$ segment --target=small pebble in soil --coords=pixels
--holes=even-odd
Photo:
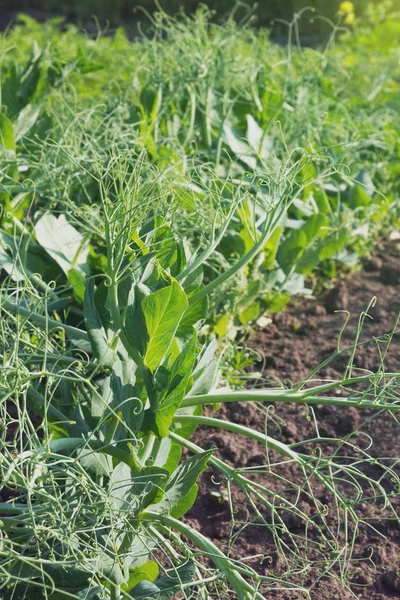
[[[312,305],[311,305],[308,311],[308,312],[310,315],[319,316],[323,316],[327,314],[326,308],[323,305],[319,304],[314,304]]]
[[[288,441],[294,441],[296,440],[297,432],[297,427],[295,423],[291,422],[287,422],[282,429],[282,436]]]
[[[358,585],[367,586],[372,585],[373,581],[373,580],[372,576],[368,573],[364,571],[355,574],[352,578],[351,583]]]
[[[275,368],[276,366],[276,361],[274,356],[270,354],[266,354],[264,358],[265,364],[265,368]]]
[[[337,285],[328,292],[325,297],[325,307],[329,313],[333,313],[337,310],[346,310],[349,305],[349,296],[348,289],[344,281],[339,281]]]
[[[394,593],[400,593],[400,573],[395,570],[392,570],[382,575],[382,579],[381,580],[383,585],[389,592]]]
[[[387,317],[387,312],[381,308],[377,303],[375,306],[371,307],[368,311],[369,316],[373,318],[374,321],[379,322],[386,319]]]
[[[265,454],[259,453],[258,453],[249,457],[247,461],[247,465],[248,467],[265,465],[264,464],[266,463],[266,458]]]
[[[383,265],[382,260],[378,257],[373,257],[366,263],[364,267],[367,272],[371,272],[380,271]]]
[[[383,266],[381,270],[380,279],[384,284],[389,285],[395,285],[400,283],[400,267],[397,265],[388,264]]]

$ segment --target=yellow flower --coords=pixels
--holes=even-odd
[[[353,2],[349,1],[345,1],[340,4],[339,13],[340,15],[344,16],[352,14],[354,15],[354,6]]]
[[[349,12],[345,17],[344,22],[348,25],[352,25],[354,24],[356,19],[355,14],[354,12]]]

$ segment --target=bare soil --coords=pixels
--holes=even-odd
[[[384,508],[382,500],[369,501],[365,492],[362,500],[353,506],[359,519],[356,530],[349,524],[347,545],[344,540],[344,524],[338,521],[334,499],[321,484],[310,477],[314,498],[307,491],[307,480],[290,462],[267,468],[266,463],[280,459],[258,442],[224,431],[201,427],[195,434],[195,441],[203,447],[216,446],[215,455],[270,489],[293,501],[310,519],[311,525],[307,529],[297,515],[288,513],[285,523],[291,535],[308,544],[302,572],[292,573],[288,580],[310,589],[311,600],[347,600],[351,598],[378,600],[400,598],[400,524],[394,513]],[[353,373],[358,375],[376,371],[382,365],[382,354],[387,348],[387,341],[372,339],[394,331],[400,311],[400,246],[397,241],[381,245],[362,271],[334,282],[332,288],[317,298],[294,297],[285,311],[274,316],[271,325],[256,331],[249,344],[264,357],[254,368],[263,371],[263,385],[282,383],[289,386],[301,381],[318,365],[331,356],[338,349],[353,345],[359,330],[360,316],[374,297],[378,298],[375,307],[370,307],[358,341],[373,340],[358,347],[353,362]],[[383,465],[392,465],[396,475],[400,470],[395,461],[400,458],[400,429],[396,419],[390,414],[347,408],[318,405],[311,409],[295,404],[276,404],[273,408],[243,402],[223,405],[218,412],[219,416],[261,431],[288,445],[317,437],[317,442],[296,448],[305,453],[311,452],[345,461],[365,450],[372,458],[379,457]],[[249,515],[242,493],[232,485],[230,491],[236,525],[231,529],[232,515],[226,493],[227,483],[213,468],[203,475],[197,500],[186,519],[233,557],[265,576],[283,575],[290,569],[277,549],[271,531]],[[372,459],[361,471],[380,481],[400,514],[399,488]],[[333,566],[324,565],[323,555],[331,550],[326,546],[315,549],[320,536],[316,526],[324,521],[342,552]],[[343,353],[319,371],[315,378],[335,381],[342,376],[351,356],[350,351]],[[384,363],[386,372],[400,373],[400,334],[394,332]],[[271,589],[266,597],[281,600],[291,600],[307,597],[297,590]],[[298,496],[293,500],[294,488],[286,480],[298,483]],[[317,506],[324,506],[324,518],[317,512]],[[348,482],[341,490],[349,492]],[[264,511],[265,521],[272,514]]]

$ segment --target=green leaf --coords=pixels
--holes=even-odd
[[[162,438],[168,435],[174,414],[181,404],[193,369],[195,358],[197,337],[196,332],[193,328],[193,334],[191,339],[184,347],[181,353],[172,366],[170,377],[170,383],[165,395],[160,401],[160,405],[155,415],[156,430]]]
[[[77,591],[76,587],[65,587],[64,592],[59,590],[51,594],[51,600],[70,600],[72,594],[79,600],[101,600],[102,596],[102,589],[98,586],[87,588]]]
[[[174,596],[181,588],[182,585],[193,581],[195,570],[195,565],[193,561],[189,560],[187,562],[168,572],[162,577],[157,579],[155,583],[161,591],[158,600],[168,600]]]
[[[299,260],[296,266],[296,270],[298,273],[307,274],[311,272],[320,262],[320,250],[319,246],[313,247],[307,249],[303,254]]]
[[[263,250],[265,257],[263,262],[263,266],[267,269],[273,269],[275,265],[275,261],[277,253],[279,246],[279,241],[282,233],[283,227],[276,227],[264,246]]]
[[[171,511],[171,516],[178,519],[189,511],[192,507],[197,497],[198,491],[198,485],[194,484],[187,494],[183,497]]]
[[[329,200],[328,196],[323,188],[319,185],[315,185],[312,192],[313,197],[319,211],[324,214],[330,215],[332,211]]]
[[[129,591],[130,597],[136,600],[142,600],[157,599],[159,596],[160,590],[156,584],[146,580],[142,581]]]
[[[225,141],[230,148],[233,154],[240,160],[244,163],[252,170],[257,167],[257,159],[254,155],[254,150],[248,145],[244,139],[238,136],[230,124],[226,120],[225,122],[223,131]]]
[[[90,397],[91,400],[90,405],[90,412],[91,416],[96,417],[101,417],[104,415],[105,409],[112,400],[112,394],[110,386],[110,376],[105,376],[97,380],[95,390],[92,390]]]
[[[193,293],[198,291],[202,286],[203,281],[204,277],[203,266],[201,265],[189,273],[189,275],[184,279],[183,283],[183,287],[188,297],[190,297]],[[195,253],[190,260],[194,260],[196,257]],[[188,261],[189,266],[191,261]]]
[[[168,225],[162,217],[158,216],[154,219],[154,229],[151,236],[151,246],[154,248],[157,259],[162,268],[166,269],[172,267],[176,262],[178,254],[176,242]]]
[[[43,573],[54,582],[55,588],[78,588],[78,590],[87,587],[89,581],[92,577],[93,573],[79,569],[53,563],[54,564],[42,564]],[[23,595],[17,597],[26,599],[26,589],[29,579],[35,579],[38,575],[38,569],[29,564],[15,559],[9,568],[9,573],[12,577],[12,579],[17,578],[25,580],[24,585],[25,589]],[[14,594],[10,597],[14,598]]]
[[[146,87],[141,90],[140,99],[141,105],[143,106],[147,113],[152,113],[154,110],[156,105],[157,95],[155,90],[149,87]]]
[[[99,554],[94,563],[93,570],[96,571],[114,583],[118,585],[125,583],[128,577],[128,573],[125,565],[121,564],[116,555],[114,549],[112,549],[111,554],[104,552]]]
[[[17,260],[10,256],[2,246],[0,246],[0,272],[3,268],[11,278],[15,281],[25,281],[26,277],[25,273],[19,268]]]
[[[46,68],[42,68],[42,60],[44,54],[34,40],[30,59],[26,64],[22,72],[16,65],[11,71],[10,75],[5,81],[2,87],[2,102],[8,107],[8,112],[14,118],[20,111],[35,95],[40,96],[40,92],[44,90],[42,84],[48,81],[50,69]]]
[[[39,219],[34,228],[36,238],[39,243],[44,249],[57,263],[67,276],[68,276],[71,269],[84,274],[88,273],[88,264],[89,246],[83,235],[78,232],[67,220],[64,214],[60,214],[57,218],[52,214],[47,212]]]
[[[219,361],[214,357],[217,349],[217,343],[215,339],[213,339],[206,345],[204,345],[198,357],[196,366],[192,374],[194,381],[193,385],[187,394],[189,396],[200,395],[209,393],[214,386],[217,378]]]
[[[131,531],[127,534],[129,537],[129,546],[128,550],[129,554],[126,555],[125,564],[131,572],[145,564],[149,558],[149,554],[156,545],[157,543],[152,533],[148,533],[144,527],[135,533]],[[128,573],[127,580],[129,579],[129,571]]]
[[[74,296],[79,302],[81,305],[84,301],[85,289],[85,278],[83,274],[79,271],[75,269],[70,269],[67,274],[70,285],[71,285]]]
[[[178,444],[172,441],[169,437],[161,438],[159,445],[156,456],[154,457],[154,461],[153,466],[157,466],[161,467],[167,470],[171,474],[176,468],[179,463],[182,453],[182,447]]]
[[[14,131],[12,123],[4,114],[0,112],[0,144],[5,151],[9,151],[15,153],[16,146],[15,145]]]
[[[319,255],[320,260],[322,261],[330,258],[340,251],[346,244],[349,238],[349,232],[343,228],[340,232],[338,236],[332,239],[325,239]]]
[[[167,572],[163,577],[156,579],[154,583],[147,581],[143,581],[134,587],[129,593],[136,600],[144,600],[147,598],[152,598],[158,600],[168,600],[174,596],[181,588],[183,584],[189,583],[193,580],[195,572],[195,564],[190,560],[185,563],[172,570]]]
[[[142,300],[142,308],[146,323],[149,339],[146,352],[144,359],[145,365],[154,371],[161,363],[171,344],[177,330],[182,317],[188,305],[186,294],[180,285],[173,279],[171,285],[163,288],[154,293],[147,296]]]
[[[130,435],[130,432],[136,433],[139,431],[143,418],[143,404],[140,398],[140,392],[139,388],[135,386],[136,378],[135,374],[136,366],[133,361],[123,361],[119,360],[114,363],[111,378],[110,385],[112,392],[112,408],[117,412],[121,411],[126,425],[129,430],[126,435]]]
[[[131,503],[135,508],[136,500],[132,498],[132,472],[130,467],[124,463],[120,462],[114,469],[111,475],[109,483],[109,495],[112,502],[112,509],[120,511],[128,511],[131,507]]]
[[[260,154],[262,158],[266,159],[270,155],[272,148],[272,141],[271,137],[265,134],[265,133],[257,123],[254,119],[251,114],[246,114],[247,124],[247,139],[249,143],[254,150],[256,154]]]
[[[9,234],[5,231],[0,229],[0,267],[4,269],[7,273],[11,275],[14,281],[22,281],[30,277],[35,273],[40,273],[45,280],[45,275],[51,277],[55,274],[47,272],[48,263],[45,262],[42,249],[36,242],[30,240],[28,244],[22,242],[21,237]],[[56,271],[55,275],[59,274]]]
[[[281,267],[286,270],[290,270],[298,257],[307,245],[308,239],[306,233],[300,229],[293,229],[280,247],[278,253],[278,261]]]
[[[111,329],[111,322],[112,320],[109,308],[108,307],[108,286],[104,280],[95,288],[94,298],[95,306],[100,319],[101,324],[105,331],[106,332]]]
[[[228,315],[224,314],[219,317],[214,327],[214,331],[217,335],[222,337],[226,335],[228,331],[230,323],[230,319]]]
[[[169,472],[164,468],[153,466],[143,468],[132,480],[132,484],[131,493],[135,496],[137,501],[139,500],[140,511],[159,500],[163,495],[163,491],[167,483],[170,476]]]
[[[308,243],[312,242],[320,233],[321,228],[328,223],[328,219],[325,215],[320,213],[316,213],[309,217],[306,222],[303,226],[301,230],[306,234]]]
[[[317,177],[317,172],[315,167],[310,161],[302,168],[300,173],[303,177],[303,198],[305,202],[313,191]]]
[[[151,504],[161,499],[170,473],[165,469],[155,466],[145,467],[137,475],[130,467],[124,463],[119,463],[115,468],[110,478],[109,489],[109,493],[115,510],[129,512],[130,516],[138,515],[143,510]]]
[[[353,209],[361,207],[368,207],[371,203],[372,199],[362,185],[356,184],[351,190],[349,206]]]
[[[355,179],[362,187],[368,196],[372,197],[376,190],[375,186],[371,177],[367,170],[362,168],[360,169],[355,178]]]
[[[84,301],[84,317],[89,339],[94,356],[99,360],[101,364],[111,368],[116,358],[115,354],[108,345],[106,334],[102,326],[100,318],[95,303],[94,283],[93,279],[89,279],[86,284],[86,287]]]
[[[276,295],[271,294],[263,299],[266,304],[268,309],[271,313],[275,313],[279,312],[284,309],[287,305],[291,297],[289,293],[284,292]]]
[[[183,423],[179,422],[179,415],[188,416],[201,416],[202,412],[202,406],[187,406],[189,407],[180,408],[176,414],[176,418],[174,420],[174,433],[185,439],[190,439],[194,432],[198,426],[195,422],[187,423]]]
[[[239,316],[239,320],[242,325],[246,324],[253,321],[259,316],[261,311],[260,304],[259,302],[255,302],[248,307],[241,311],[238,316]]]
[[[78,457],[79,461],[84,468],[84,469],[93,473],[99,477],[104,476],[109,477],[112,471],[112,460],[110,456],[94,451],[90,449],[83,449],[78,451]]]
[[[191,335],[193,330],[193,326],[198,322],[204,320],[207,316],[208,312],[209,302],[208,296],[204,296],[204,297],[197,301],[189,305],[182,318],[176,333],[176,336],[184,339]]]
[[[142,565],[132,570],[129,576],[128,582],[122,585],[121,587],[123,591],[128,591],[139,583],[144,580],[151,582],[154,582],[157,578],[159,573],[159,569],[158,564],[154,561],[149,560]]]
[[[293,265],[298,261],[307,247],[320,236],[321,230],[328,222],[328,218],[319,212],[310,216],[301,228],[292,230],[281,246],[278,252],[278,260],[281,267],[287,271],[291,269]]]
[[[30,103],[20,111],[20,112],[16,121],[14,125],[15,135],[15,140],[18,141],[31,129],[36,122],[40,112],[40,109],[33,107]]]
[[[137,349],[142,357],[145,353],[149,337],[142,307],[143,300],[150,295],[150,289],[145,285],[140,283],[133,285],[129,294],[125,319],[125,331],[130,343]]]
[[[179,503],[191,493],[192,488],[196,483],[200,475],[205,468],[213,450],[208,450],[192,457],[180,464],[170,477],[166,487],[164,496],[158,504],[152,507],[152,511],[159,513],[169,513],[180,505],[179,513],[184,506]]]

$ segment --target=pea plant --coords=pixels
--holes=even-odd
[[[348,563],[360,521],[356,507],[371,498],[392,509],[391,494],[400,481],[392,467],[363,451],[344,460],[340,454],[321,455],[291,446],[251,428],[202,413],[202,405],[232,402],[327,404],[364,409],[398,411],[398,375],[384,372],[353,377],[350,365],[342,381],[313,385],[312,378],[293,389],[228,390],[219,379],[218,347],[214,339],[206,340],[202,331],[212,293],[255,257],[275,230],[288,206],[287,196],[261,204],[263,218],[256,222],[254,244],[225,271],[203,284],[203,273],[227,227],[223,219],[206,247],[196,248],[177,236],[166,213],[140,197],[140,162],[130,175],[124,171],[121,181],[121,162],[113,159],[106,171],[96,178],[101,204],[89,220],[96,243],[89,247],[88,230],[82,233],[72,224],[73,214],[38,213],[32,228],[17,223],[14,233],[3,231],[3,268],[7,273],[1,288],[1,393],[0,582],[3,598],[100,598],[167,599],[179,592],[186,597],[208,597],[217,591],[232,589],[240,600],[261,599],[278,587],[306,592],[305,587],[283,575],[262,575],[221,551],[216,545],[181,519],[196,500],[198,476],[210,465],[230,484],[240,489],[257,523],[269,532],[285,560],[287,574],[314,564]],[[236,469],[215,456],[212,448],[200,448],[190,438],[198,425],[226,430],[258,441],[265,451],[292,463],[297,475],[293,481],[282,480],[270,462],[261,479]],[[39,251],[46,252],[55,280],[40,278],[29,268]],[[85,258],[96,249],[104,248],[104,260],[94,273],[85,272]],[[327,519],[328,510],[312,489],[315,484],[323,487],[335,514],[335,528]],[[298,502],[300,492],[307,495],[315,512],[305,513]],[[287,520],[294,517],[304,524],[298,535],[291,532]],[[364,466],[379,465],[381,475],[375,479]],[[238,206],[225,210],[225,220],[231,219]],[[343,391],[341,399],[333,393],[336,387]]]
[[[399,323],[387,335],[368,341],[361,339],[362,320],[352,347],[342,349],[293,387],[244,388],[246,353],[237,354],[233,376],[222,362],[229,327],[248,328],[264,311],[281,310],[292,294],[306,291],[310,275],[335,276],[337,265],[353,265],[387,226],[398,227],[398,91],[396,85],[399,61],[395,50],[381,49],[382,38],[376,33],[374,61],[370,61],[372,31],[350,34],[347,43],[321,50],[274,46],[265,32],[237,27],[232,18],[223,28],[209,23],[209,13],[202,8],[194,18],[170,18],[161,11],[154,18],[153,36],[132,44],[122,32],[93,40],[71,25],[62,36],[55,22],[42,26],[29,19],[0,39],[0,384],[0,596],[5,599],[146,599],[234,597],[261,600],[280,590],[310,597],[308,573],[317,571],[316,580],[335,571],[344,583],[351,575],[354,542],[366,526],[381,536],[364,509],[369,502],[381,506],[383,515],[398,522],[396,506],[400,485],[396,458],[376,458],[369,444],[350,434],[334,440],[320,435],[290,444],[271,436],[267,426],[277,403],[299,403],[311,421],[314,405],[366,411],[367,418],[386,410],[394,419],[399,409],[399,375],[385,370],[385,357]],[[198,496],[199,476],[208,469],[221,485],[219,498],[230,507],[229,540],[223,550],[184,519]],[[237,468],[218,457],[218,448],[198,445],[193,435],[198,426],[257,441],[266,463],[255,468]],[[235,541],[249,523],[275,542],[280,564],[257,570],[235,554]],[[251,402],[266,416],[263,432],[222,416],[216,411],[221,404]],[[378,346],[382,364],[376,372],[354,370],[356,349],[367,342]],[[338,356],[347,362],[340,381],[318,380],[318,370]],[[237,496],[247,518],[238,517]]]

